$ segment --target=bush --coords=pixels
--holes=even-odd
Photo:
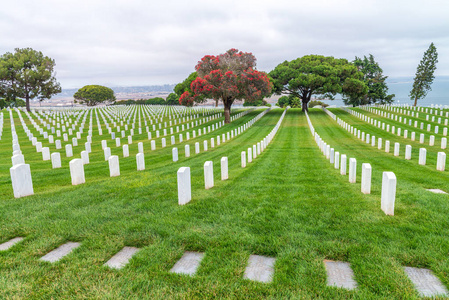
[[[313,101],[310,101],[308,105],[309,107],[310,108],[314,108],[312,107],[317,106],[319,105],[323,107],[326,107],[330,105],[328,104],[327,104],[321,101],[315,100],[311,100]]]

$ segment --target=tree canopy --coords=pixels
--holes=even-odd
[[[14,53],[6,53],[0,57],[0,96],[5,98],[5,102],[15,102],[17,98],[25,99],[26,109],[30,112],[30,100],[37,98],[41,101],[45,99],[49,99],[53,95],[61,92],[61,88],[54,75],[55,60],[43,55],[42,52],[34,50],[31,48],[16,48]]]
[[[383,104],[388,104],[394,102],[393,97],[396,95],[392,94],[388,95],[388,89],[387,85],[385,81],[388,77],[383,75],[383,71],[375,60],[373,55],[369,53],[369,57],[364,56],[363,60],[357,56],[353,62],[353,63],[363,74],[363,80],[368,89],[367,93],[363,95],[349,95],[348,97],[344,97],[343,100],[346,105],[350,104],[355,106],[362,105],[372,104],[376,103]]]
[[[303,112],[308,110],[308,104],[311,99],[312,95],[321,95],[332,99],[337,94],[342,94],[346,96],[357,97],[366,94],[367,88],[363,80],[363,73],[359,71],[356,67],[345,59],[339,59],[317,55],[309,55],[289,61],[285,61],[277,66],[269,74],[273,80],[275,93],[292,95],[301,99]]]
[[[267,74],[256,70],[256,58],[252,53],[242,52],[235,49],[230,49],[226,53],[215,56],[213,55],[206,55],[198,63],[195,68],[197,72],[198,76],[190,85],[191,91],[185,91],[180,98],[180,103],[188,105],[204,102],[207,98],[222,100],[224,107],[225,123],[230,123],[230,108],[235,100],[243,100],[246,102],[254,102],[262,98],[271,94],[271,84]]]
[[[78,90],[73,96],[76,103],[85,104],[88,106],[94,106],[100,103],[113,103],[116,99],[113,90],[107,87],[99,85],[86,85]]]
[[[167,97],[165,102],[166,102],[167,105],[179,105],[179,96],[176,96],[178,95],[174,93],[170,93]]]
[[[424,98],[431,89],[431,85],[434,79],[434,72],[436,69],[436,64],[438,61],[438,54],[436,48],[432,42],[429,47],[425,53],[417,68],[412,89],[409,96],[414,102],[414,106],[416,106],[418,100]]]

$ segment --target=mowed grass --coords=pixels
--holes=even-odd
[[[0,253],[0,289],[3,298],[64,299],[206,299],[223,298],[256,299],[262,298],[333,299],[358,298],[411,299],[419,297],[403,271],[402,266],[428,267],[449,287],[448,196],[429,193],[424,188],[446,188],[447,172],[440,173],[429,167],[394,157],[364,143],[347,133],[322,111],[311,109],[310,116],[319,135],[339,152],[358,159],[358,183],[362,161],[373,165],[373,186],[371,196],[360,193],[360,184],[351,184],[322,155],[311,136],[304,114],[296,109],[289,110],[275,138],[265,151],[244,169],[240,168],[240,153],[266,136],[278,121],[283,111],[275,108],[240,135],[209,151],[194,155],[194,142],[209,139],[243,124],[262,111],[255,111],[212,133],[176,145],[180,151],[178,163],[171,162],[171,146],[153,151],[145,138],[146,171],[136,171],[135,160],[138,138],[130,145],[130,158],[122,158],[121,149],[108,139],[112,152],[120,157],[121,177],[109,178],[109,171],[101,150],[100,137],[94,137],[90,164],[86,166],[86,184],[71,187],[67,159],[61,150],[64,168],[55,170],[35,152],[16,119],[16,126],[27,163],[31,164],[36,195],[17,199],[13,198],[9,173],[11,146],[9,118],[5,112],[5,128],[0,145],[0,217],[0,243],[16,236],[25,236],[24,241],[8,251]],[[354,292],[326,286],[325,259],[349,261],[359,287]],[[243,280],[243,274],[250,254],[266,255],[276,258],[273,282],[266,284]],[[382,171],[394,171],[398,179],[395,216],[387,216],[380,210],[380,184]],[[168,272],[185,251],[200,251],[206,254],[196,275],[192,277],[173,274]],[[176,170],[182,166],[192,167],[192,202],[184,206],[177,206]],[[142,248],[124,269],[118,271],[102,266],[108,259],[120,250],[124,245]],[[81,247],[59,262],[52,264],[41,262],[38,258],[67,241],[81,242]],[[204,190],[203,163],[208,160],[214,161],[215,188]],[[220,181],[220,158],[229,157],[229,181]],[[191,158],[184,158],[183,146],[187,143],[191,146]]]

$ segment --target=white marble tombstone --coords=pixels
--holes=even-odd
[[[166,147],[166,138],[162,138],[161,141],[161,147],[164,148]]]
[[[339,169],[341,167],[339,166],[340,160],[340,154],[337,150],[335,153],[334,162],[334,167],[335,169]]]
[[[411,158],[412,146],[410,145],[406,145],[405,158],[407,160],[411,160]]]
[[[139,142],[138,145],[138,153],[144,153],[143,142]]]
[[[352,183],[356,183],[356,172],[357,162],[355,158],[350,158],[349,163],[349,182]]]
[[[347,156],[344,154],[342,154],[341,157],[340,170],[340,174],[342,175],[346,175],[347,161]]]
[[[228,178],[228,158],[226,157],[222,157],[221,160],[221,180],[227,180]]]
[[[103,151],[107,146],[107,141],[106,140],[102,140],[101,143]]]
[[[20,164],[25,164],[24,155],[22,154],[16,154],[11,157],[12,162],[12,166],[14,166]]]
[[[14,196],[16,198],[32,195],[34,194],[32,179],[31,175],[30,166],[29,164],[17,164],[10,168],[10,173],[12,184]]]
[[[137,169],[138,171],[145,170],[145,164],[144,155],[143,153],[139,153],[136,155],[136,159]]]
[[[175,146],[173,149],[172,147],[172,158],[173,162],[177,162],[178,160],[178,150]]]
[[[246,167],[246,153],[247,152],[243,151],[241,153],[241,167],[244,168]]]
[[[42,157],[44,161],[47,161],[51,159],[50,155],[50,151],[49,147],[43,147],[42,150]]]
[[[151,150],[156,150],[156,144],[155,140],[151,140],[150,145],[151,143]]]
[[[206,161],[204,164],[204,175],[205,185],[205,189],[209,189],[213,187],[214,186],[213,167],[213,162],[211,161]]]
[[[53,169],[57,168],[61,168],[61,156],[59,152],[55,152],[51,154],[51,158],[52,166]]]
[[[72,185],[76,185],[85,183],[84,167],[84,163],[82,159],[72,159],[69,164],[71,177],[72,181]]]
[[[84,150],[85,151],[81,151],[81,158],[83,162],[83,164],[89,164],[89,156],[88,152]]]
[[[444,171],[445,169],[446,157],[446,153],[444,152],[438,152],[437,159],[437,165],[436,169],[439,171]]]
[[[200,147],[199,142],[196,142],[195,145],[195,154],[201,153],[200,152]]]
[[[190,168],[188,167],[182,167],[180,168],[179,168],[177,173],[178,195],[178,205],[182,205],[186,204],[191,201],[191,187]]]
[[[119,161],[119,157],[115,155],[113,155],[109,157],[108,161],[109,163],[110,177],[113,177],[120,176],[120,170]]]
[[[185,145],[185,157],[190,157],[190,146],[189,145]]]
[[[383,172],[382,184],[381,201],[381,208],[385,213],[387,215],[394,215],[394,210],[396,190],[396,177],[394,173],[392,172]]]
[[[247,150],[247,155],[248,153],[247,158],[248,156],[247,162],[250,163],[252,162],[252,156],[253,158],[252,152],[252,148],[249,147]]]
[[[203,143],[204,149],[204,151],[207,151],[208,149],[208,143],[206,139]]]
[[[117,137],[115,140],[116,140],[116,147],[120,147],[121,146],[121,142],[120,138]]]
[[[400,150],[400,144],[396,142],[394,145],[394,156],[399,156]]]
[[[110,156],[111,156],[111,149],[108,147],[107,147],[103,149],[104,153],[104,160],[107,161],[108,161]]]
[[[431,135],[429,140],[429,144],[430,146],[434,146],[435,138],[435,136],[433,135]]]
[[[66,158],[67,157],[72,157],[73,155],[72,145],[70,144],[69,144],[65,145]]]
[[[368,163],[363,163],[362,166],[361,186],[361,192],[365,194],[370,194],[371,188],[371,181],[372,169],[370,164]]]
[[[422,165],[426,165],[426,152],[427,152],[425,148],[420,148],[419,153],[419,164]]]

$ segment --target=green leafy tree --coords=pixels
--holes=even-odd
[[[86,85],[78,90],[73,96],[76,103],[85,104],[88,106],[94,106],[100,103],[113,103],[116,99],[113,90],[107,87],[98,85]]]
[[[289,97],[287,96],[282,96],[278,99],[277,106],[278,106],[282,108],[284,108],[288,106],[289,104]]]
[[[6,53],[0,57],[0,95],[8,102],[14,101],[18,98],[24,99],[27,111],[30,111],[30,100],[37,98],[41,101],[45,99],[49,99],[53,95],[61,92],[61,88],[54,75],[55,60],[43,55],[42,52],[34,50],[31,48],[16,48],[14,53]]]
[[[414,102],[414,106],[416,106],[418,100],[424,98],[431,89],[431,85],[434,79],[434,72],[436,69],[436,64],[438,61],[438,54],[436,48],[432,42],[429,47],[425,53],[417,68],[412,89],[409,96]]]
[[[337,94],[355,97],[366,94],[367,88],[363,81],[363,74],[352,64],[345,59],[337,59],[333,57],[328,57],[316,55],[308,55],[289,62],[285,61],[277,66],[274,70],[269,73],[274,82],[274,93],[279,94],[287,94],[295,96],[301,100],[303,111],[308,111],[308,104],[311,99],[312,95],[320,95],[332,99]]]
[[[369,57],[364,56],[363,59],[356,57],[353,63],[363,74],[363,80],[368,89],[367,93],[363,95],[356,95],[345,97],[343,97],[343,100],[346,105],[352,105],[354,106],[372,104],[376,103],[385,104],[392,103],[393,101],[394,94],[387,95],[388,89],[387,85],[385,81],[388,77],[383,75],[383,71],[375,60],[373,55],[369,53]]]
[[[167,97],[166,100],[166,104],[169,105],[179,105],[179,96],[176,96],[178,95],[174,93],[170,93]]]

